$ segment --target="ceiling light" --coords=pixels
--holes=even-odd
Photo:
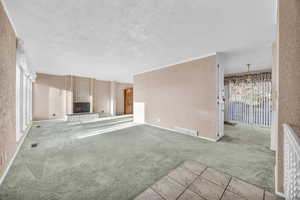
[[[247,64],[248,70],[248,77],[246,78],[247,82],[251,82],[252,78],[251,74],[250,73],[250,64]]]

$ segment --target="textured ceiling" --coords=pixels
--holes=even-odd
[[[145,71],[154,68],[184,61],[215,52],[235,52],[231,58],[236,57],[236,52],[244,48],[257,49],[261,47],[266,50],[260,50],[260,62],[270,66],[271,51],[267,51],[275,37],[275,17],[274,0],[162,0],[50,0],[4,0],[17,32],[18,36],[24,40],[26,49],[34,69],[38,72],[57,74],[69,74],[95,77],[99,79],[131,82],[133,74]],[[226,71],[233,71],[239,66],[228,65]],[[248,54],[252,51],[246,51],[246,58]],[[244,61],[239,61],[242,65]]]
[[[272,46],[270,45],[266,45],[264,46],[260,46],[253,48],[244,48],[240,50],[237,50],[225,52],[221,54],[220,64],[221,63],[222,64],[224,68],[225,74],[230,74],[246,72],[248,71],[248,67],[247,64],[250,64],[250,71],[264,70],[273,68],[272,67]]]

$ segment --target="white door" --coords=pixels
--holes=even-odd
[[[225,102],[224,85],[224,70],[222,66],[220,65],[217,66],[218,72],[217,80],[218,84],[218,97],[217,101],[218,107],[218,132],[217,134],[218,138],[222,138],[220,137],[224,136],[224,116]]]

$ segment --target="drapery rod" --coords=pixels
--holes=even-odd
[[[247,79],[249,76],[258,77],[265,75],[266,75],[267,78],[271,78],[271,72],[262,72],[258,73],[254,73],[244,74],[239,75],[225,76],[224,78],[225,80],[238,79]]]

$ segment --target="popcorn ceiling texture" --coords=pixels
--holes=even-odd
[[[237,50],[252,47],[256,51],[244,52],[246,59],[238,53],[233,53],[233,59],[239,61],[237,66],[235,62],[228,71],[234,74],[235,66],[241,67],[246,71],[246,63],[260,64],[271,67],[271,44],[275,37],[275,16],[274,1],[268,0],[252,0],[246,1],[228,0],[224,1],[216,0],[186,0],[182,1],[166,0],[132,0],[128,1],[120,0],[91,0],[87,1],[61,0],[42,1],[32,0],[4,0],[9,10],[18,33],[25,42],[27,52],[31,59],[34,69],[38,72],[63,75],[69,74],[96,78],[100,80],[113,80],[121,82],[131,82],[133,74],[145,71],[154,68],[195,59],[211,53]]]
[[[0,178],[6,167],[16,149],[16,127],[15,129],[16,121],[16,68],[16,37],[15,33],[13,29],[2,5],[0,0]]]

